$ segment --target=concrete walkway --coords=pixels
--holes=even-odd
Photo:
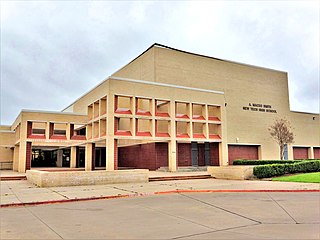
[[[244,193],[220,193],[190,193],[168,194],[129,198],[76,202],[7,208],[1,208],[0,227],[0,239],[320,239],[320,220],[319,192],[283,193],[274,192],[264,193],[258,192]],[[135,191],[139,188],[143,189],[148,186],[133,186],[128,185],[123,189],[119,186],[110,187],[108,191],[113,194],[123,191]],[[69,196],[84,196],[78,191],[91,192],[89,188],[74,190],[74,193],[69,189],[60,189],[57,193]],[[186,183],[177,187],[196,186],[203,187],[209,183],[199,182],[195,184]],[[176,188],[175,183],[170,186],[149,186],[149,190],[156,188]],[[99,194],[103,189],[91,189]],[[219,185],[225,187],[230,185],[216,182]],[[48,193],[56,191],[55,189],[47,189]],[[233,187],[240,187],[239,183],[234,183]],[[20,185],[22,193],[26,186]],[[44,192],[35,195],[43,196]]]
[[[86,186],[61,187],[39,188],[25,180],[15,181],[1,181],[1,206],[3,207],[18,204],[26,204],[52,202],[61,201],[84,200],[102,198],[124,197],[150,195],[155,194],[175,192],[178,190],[186,192],[191,190],[201,192],[210,191],[225,191],[231,190],[242,191],[259,190],[263,191],[268,190],[295,190],[320,190],[320,184],[306,183],[290,183],[282,182],[260,181],[243,181],[229,180],[207,179],[200,179],[198,180],[187,180],[173,181],[125,184],[96,185]]]

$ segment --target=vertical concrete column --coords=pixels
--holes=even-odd
[[[155,100],[153,97],[153,99],[149,101],[150,110],[152,118],[151,123],[151,133],[152,137],[156,137],[156,128],[155,113]]]
[[[294,156],[293,158],[293,147],[290,143],[290,146],[288,143],[288,160],[293,160]]]
[[[50,136],[50,122],[46,122],[45,135],[46,139],[49,140]]]
[[[76,146],[72,146],[70,150],[70,168],[76,168],[77,154],[77,148]]]
[[[112,171],[113,170],[117,170],[118,160],[118,153],[117,140],[113,138],[107,138],[106,143],[106,170]]]
[[[107,125],[106,132],[107,137],[106,140],[106,170],[115,170],[115,161],[114,157],[115,153],[115,138],[114,140],[115,127],[117,127],[117,124],[115,124],[115,119],[114,114],[117,103],[117,96],[116,98],[114,94],[109,94],[107,98],[107,109],[108,117],[106,125]]]
[[[188,126],[189,124],[188,128],[190,129],[187,129],[187,132],[191,139],[192,137],[193,139],[193,126],[192,122],[193,118],[193,107],[191,102],[187,104],[187,115],[188,115],[190,120]]]
[[[18,172],[24,173],[26,170],[26,141],[22,141],[20,142],[19,151],[19,159],[18,168]]]
[[[227,133],[226,108],[225,106],[221,106],[220,108],[221,114],[221,137],[222,141],[223,142],[219,143],[219,165],[222,166],[229,165],[228,158],[228,150],[227,137]]]
[[[66,136],[67,140],[70,140],[71,138],[71,125],[72,124],[68,123],[66,125]]]
[[[177,170],[177,151],[176,153],[177,148],[177,144],[175,140],[173,142],[172,140],[168,142],[168,155],[169,161],[168,163],[169,171],[174,172],[178,171]]]
[[[63,157],[63,150],[62,149],[58,149],[57,152],[57,161],[56,166],[58,167],[62,167]]]
[[[169,171],[175,172],[177,169],[177,150],[176,133],[175,110],[175,102],[176,101],[172,100],[170,102],[170,115],[171,119],[170,124],[170,133],[171,139],[168,143],[168,163]]]
[[[209,131],[208,116],[209,118],[208,110],[208,106],[209,105],[205,104],[204,109],[204,117],[206,120],[206,122],[204,128],[205,128],[204,131],[205,138],[209,139]]]
[[[18,171],[19,161],[19,147],[17,144],[14,148],[13,157],[13,169],[14,171]]]
[[[314,159],[314,151],[313,147],[309,147],[308,150],[308,158],[310,159]]]
[[[85,146],[85,171],[92,171],[93,169],[93,160],[92,162],[94,154],[93,153],[93,143],[87,143]]]

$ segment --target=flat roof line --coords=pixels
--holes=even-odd
[[[57,114],[69,115],[73,115],[77,116],[75,115],[82,116],[88,116],[85,114],[78,114],[70,112],[53,111],[37,110],[36,110],[23,109],[22,108],[21,113],[27,112],[26,113],[30,112],[28,113],[42,113]]]
[[[109,80],[112,79],[116,80],[125,81],[131,82],[140,83],[146,84],[159,86],[170,87],[182,89],[197,91],[207,92],[211,93],[220,94],[224,94],[224,92],[220,91],[212,90],[197,88],[182,86],[178,85],[170,84],[155,82],[140,80],[126,78],[114,77],[109,77],[108,81]]]
[[[252,67],[257,68],[274,71],[284,73],[288,73],[285,71],[283,71],[269,68],[253,65],[239,62],[222,59],[213,57],[206,55],[199,54],[186,51],[171,47],[161,44],[156,43],[147,49],[148,50],[153,47],[156,47],[163,48],[171,50],[176,51],[183,53],[189,54],[201,57],[212,59],[216,60],[221,61],[227,62],[240,65]]]

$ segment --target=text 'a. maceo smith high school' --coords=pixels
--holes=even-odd
[[[276,119],[284,118],[290,121],[294,132],[294,143],[287,146],[285,157],[289,159],[307,159],[320,158],[320,125],[319,114],[292,112],[289,107],[288,79],[286,72],[233,62],[183,51],[158,44],[154,44],[147,50],[61,111],[46,111],[22,110],[11,126],[0,126],[1,147],[0,162],[2,168],[11,168],[15,171],[21,172],[38,167],[60,167],[83,168],[87,171],[98,169],[114,170],[123,169],[144,169],[155,170],[162,167],[175,172],[179,167],[192,166],[216,166],[231,165],[235,159],[279,159],[279,147],[275,141],[271,139],[268,129]]]

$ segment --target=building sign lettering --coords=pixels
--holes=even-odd
[[[243,106],[243,110],[247,111],[262,112],[272,113],[276,113],[278,112],[274,109],[272,109],[272,106],[267,104],[250,103],[249,102],[248,106]]]

